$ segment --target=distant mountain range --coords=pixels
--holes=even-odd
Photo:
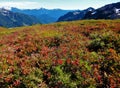
[[[120,18],[120,2],[117,3],[109,4],[97,9],[96,10],[87,12],[84,18],[82,19],[116,19]]]
[[[24,10],[16,8],[11,8],[11,10],[7,10],[3,8],[0,8],[0,26],[5,27],[16,27],[29,25],[38,24],[43,23],[41,24],[46,24],[56,22],[65,21],[69,21],[85,19],[119,19],[120,17],[120,2],[116,3],[109,4],[97,9],[95,9],[91,7],[88,8],[84,10],[70,10],[54,9],[47,9],[43,8],[37,9],[24,9]]]
[[[109,4],[97,9],[91,8],[93,7],[87,8],[89,9],[75,11],[69,12],[66,14],[62,16],[58,19],[58,22],[63,21],[71,21],[75,20],[88,19],[119,19],[120,17],[120,2],[116,3]]]
[[[26,15],[25,14],[12,12],[3,8],[0,8],[0,26],[5,27],[14,27],[23,26],[36,24],[41,23],[37,20],[38,19],[32,16]]]
[[[83,18],[87,12],[92,11],[96,10],[95,9],[91,7],[88,8],[84,10],[78,10],[70,12],[69,12],[66,14],[62,16],[58,19],[58,23],[60,21],[70,21],[83,19]]]
[[[74,10],[69,10],[55,9],[47,9],[43,8],[37,9],[27,9],[23,10],[16,8],[11,8],[11,11],[16,12],[23,13],[23,14],[35,16],[42,24],[52,23],[57,21],[59,17],[71,11],[72,11]]]

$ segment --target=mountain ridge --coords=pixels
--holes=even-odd
[[[22,9],[24,10],[12,7],[11,10],[11,11],[16,12],[24,13],[25,14],[35,16],[41,23],[46,24],[56,22],[59,17],[65,14],[70,11],[74,11],[73,10],[69,10],[55,9],[47,9],[43,8],[37,9]],[[48,20],[46,20],[46,19],[47,16],[47,19],[50,19]]]
[[[116,2],[118,3],[114,3],[108,4],[97,9],[94,9],[94,8],[90,10],[89,9],[89,8],[82,11],[79,10],[77,11],[68,12],[68,13],[60,17],[57,22],[64,21],[71,21],[78,20],[93,19],[119,19],[120,17],[120,2]],[[79,14],[74,14],[74,13],[78,13]],[[92,8],[91,6],[90,8]]]
[[[89,11],[91,12],[86,13],[85,17],[82,19],[116,19],[120,18],[120,2],[116,2],[118,3],[114,3],[108,4],[99,8],[94,11]]]
[[[0,8],[0,26],[5,27],[14,27],[25,26],[29,25],[38,24],[40,23],[35,17],[20,13],[10,11],[3,8]]]
[[[60,17],[57,21],[57,22],[64,21],[68,21],[79,20],[83,18],[85,14],[89,11],[91,11],[96,10],[94,8],[90,7],[89,8],[82,10],[78,10],[70,12],[69,12],[66,14]]]

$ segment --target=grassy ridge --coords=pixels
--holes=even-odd
[[[3,88],[108,88],[106,87],[113,88],[120,88],[120,73],[119,75],[120,69],[120,20],[83,20],[81,21],[66,22],[44,25],[38,25],[27,27],[15,28],[7,30],[0,30],[0,87]]]

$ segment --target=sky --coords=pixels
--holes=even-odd
[[[7,8],[14,7],[21,9],[37,9],[42,8],[53,9],[57,8],[64,9],[73,9],[71,10],[75,9],[79,9],[82,10],[87,8],[89,7],[98,8],[107,4],[113,3],[120,2],[120,0],[0,0],[0,8],[3,7]]]

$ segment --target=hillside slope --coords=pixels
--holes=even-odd
[[[95,9],[91,7],[88,8],[83,10],[78,10],[66,13],[66,14],[62,16],[57,20],[58,22],[63,21],[71,21],[80,20],[84,18],[85,14],[89,12],[90,11],[94,11]]]
[[[5,27],[13,27],[26,26],[41,23],[37,20],[38,19],[32,16],[30,16],[20,13],[15,13],[10,11],[3,8],[0,8],[0,26]]]
[[[112,3],[101,7],[97,9],[95,9],[91,7],[87,9],[83,10],[79,11],[81,10],[76,11],[72,11],[67,13],[64,15],[60,17],[59,16],[58,22],[63,21],[73,21],[77,20],[92,19],[120,19],[120,2],[116,2],[118,3]]]
[[[83,20],[81,21],[65,22],[52,24],[48,25],[35,25],[35,26],[15,28],[10,30],[4,30],[0,32],[0,87],[3,88],[90,88],[108,88],[106,87],[115,88],[120,88],[120,73],[119,75],[120,69],[120,20]]]
[[[87,13],[86,14],[84,18],[85,19],[119,19],[120,17],[120,2],[116,3],[109,4],[95,10],[96,11],[91,11]]]

